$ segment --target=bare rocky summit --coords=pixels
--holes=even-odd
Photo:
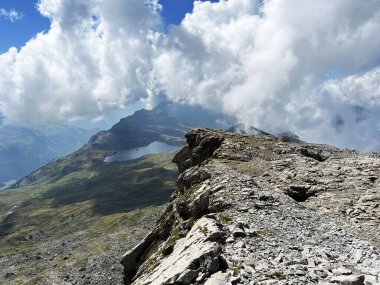
[[[123,257],[124,275],[124,284],[204,284],[208,285],[239,284],[320,284],[371,285],[380,284],[380,187],[379,178],[380,154],[362,153],[323,145],[305,144],[263,135],[253,136],[221,132],[208,129],[196,129],[186,134],[188,146],[184,147],[174,158],[180,172],[176,190],[169,205],[153,230],[143,241]]]

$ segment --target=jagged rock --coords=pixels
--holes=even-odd
[[[173,251],[170,255],[160,259],[159,264],[155,267],[148,267],[143,270],[138,271],[133,280],[133,284],[161,284],[177,282],[184,282],[184,284],[191,284],[186,282],[191,281],[197,277],[200,272],[210,275],[220,269],[220,254],[221,250],[218,241],[215,237],[222,237],[223,234],[219,224],[213,219],[203,217],[196,222],[188,233],[185,238],[178,240],[174,247]]]
[[[187,133],[185,137],[186,137],[188,146],[184,147],[180,152],[179,151],[173,159],[173,162],[177,164],[180,173],[192,166],[199,165],[203,161],[208,158],[212,156],[214,151],[219,148],[224,139],[224,137],[217,134],[210,133],[209,135],[204,135],[204,132],[201,130],[194,130],[194,131]]]
[[[364,285],[364,283],[365,277],[362,275],[348,275],[350,276],[344,275],[340,275],[342,276],[336,276],[331,278],[331,283],[337,283],[343,285]]]
[[[346,268],[336,268],[338,269],[333,269],[332,272],[337,275],[348,275],[352,274],[352,271]]]
[[[167,216],[169,217],[163,216],[160,221],[162,225],[157,227],[151,233],[147,235],[143,241],[137,245],[131,250],[125,253],[121,261],[124,268],[124,283],[129,285],[136,274],[147,253],[152,247],[154,245],[154,241],[162,237],[166,237],[171,229],[169,226],[173,223],[171,214]],[[171,207],[169,206],[166,212],[166,214],[171,211]],[[168,250],[166,248],[166,253]]]
[[[178,189],[182,194],[192,186],[202,182],[210,178],[210,174],[208,173],[206,169],[198,168],[193,167],[189,169],[181,174],[178,179],[176,185]]]
[[[245,237],[246,235],[245,231],[243,227],[235,226],[234,225],[231,229],[232,234],[234,238]]]
[[[288,195],[297,201],[301,202],[305,201],[315,193],[312,191],[310,191],[311,187],[311,185],[290,185],[288,189],[284,192]]]
[[[203,284],[208,285],[230,285],[232,284],[230,280],[231,280],[231,275],[230,273],[226,273],[218,272],[214,274]]]
[[[132,262],[128,265],[124,263],[126,279],[136,285],[149,284],[259,284],[360,284],[371,285],[380,284],[380,197],[380,154],[364,154],[323,145],[306,144],[267,136],[257,136],[253,137],[204,129],[196,129],[187,134],[188,145],[173,158],[181,172],[177,182],[177,190],[171,202],[171,208],[164,215],[152,236],[154,240],[145,241],[127,256]]]
[[[195,280],[198,275],[198,271],[189,269],[187,269],[180,275],[176,281],[177,282],[181,284],[190,284]]]

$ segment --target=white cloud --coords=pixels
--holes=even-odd
[[[16,22],[14,21],[22,19],[24,15],[21,13],[20,13],[13,9],[8,10],[3,8],[0,8],[0,18],[3,18],[12,22]]]
[[[315,118],[314,123],[310,128],[303,128],[302,117],[298,118],[298,126],[302,127],[302,132],[313,140],[326,143],[363,150],[380,150],[380,69],[379,67],[360,75],[350,76],[340,80],[329,80],[323,83],[310,97],[312,104]],[[305,110],[310,109],[310,107],[299,104],[298,110]]]
[[[380,60],[380,39],[377,35],[380,28],[380,1],[370,1],[342,0],[332,1],[274,0],[266,1],[264,6],[258,8],[254,1],[244,0],[230,0],[217,3],[195,2],[194,12],[186,16],[180,27],[173,29],[154,65],[154,77],[171,100],[184,100],[205,105],[209,108],[220,108],[226,113],[237,116],[243,123],[275,132],[286,130],[293,130],[307,140],[331,143],[342,146],[347,145],[363,149],[380,147],[376,142],[380,139],[379,129],[372,122],[379,117],[377,112],[379,96],[378,90],[380,83],[379,72],[375,70],[361,76],[349,77],[341,81],[328,81],[332,75],[356,74],[372,68],[374,64]],[[352,119],[352,111],[355,107],[365,113],[370,112],[366,120],[358,122]],[[332,94],[327,85],[345,86],[345,97]],[[372,75],[371,87],[364,85]],[[338,129],[335,124],[344,121]],[[362,129],[364,123],[368,128]],[[365,144],[371,140],[370,146]]]
[[[380,149],[378,142],[380,138],[379,119],[380,47],[380,0],[336,0],[332,1],[276,0],[259,1],[245,0],[221,0],[215,3],[195,1],[193,13],[187,14],[181,25],[172,28],[168,34],[162,33],[158,1],[126,0],[41,0],[38,6],[40,12],[51,19],[51,29],[45,34],[39,34],[20,50],[12,49],[0,56],[0,110],[8,122],[18,123],[73,119],[79,117],[98,118],[108,111],[136,101],[154,102],[164,95],[171,100],[203,105],[236,116],[243,123],[274,132],[288,130],[298,133],[303,139],[365,149]]]
[[[38,6],[39,12],[51,18],[51,27],[47,33],[41,33],[31,40],[19,51],[12,49],[0,56],[0,64],[2,71],[0,78],[0,111],[10,123],[27,123],[65,120],[83,116],[98,117],[108,110],[120,108],[125,104],[147,96],[144,85],[145,78],[150,68],[151,51],[154,38],[152,30],[160,21],[155,9],[159,8],[155,0],[149,1],[150,6],[140,0],[106,0],[41,0]]]

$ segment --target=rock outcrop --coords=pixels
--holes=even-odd
[[[166,211],[146,239],[123,257],[125,284],[205,284],[209,285],[222,284],[380,284],[380,187],[379,178],[380,154],[363,153],[321,145],[305,144],[264,135],[254,136],[220,132],[208,129],[196,129],[186,135],[188,145],[174,157],[180,172],[176,190]]]

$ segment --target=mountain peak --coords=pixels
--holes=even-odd
[[[360,153],[328,146],[293,142],[270,136],[250,136],[205,129],[196,129],[186,134],[187,144],[174,158],[181,173],[176,183],[177,189],[170,203],[152,231],[141,243],[125,254],[122,261],[125,275],[125,284],[207,284],[359,284],[380,284],[380,239],[377,233],[380,225],[379,197],[380,155]]]

